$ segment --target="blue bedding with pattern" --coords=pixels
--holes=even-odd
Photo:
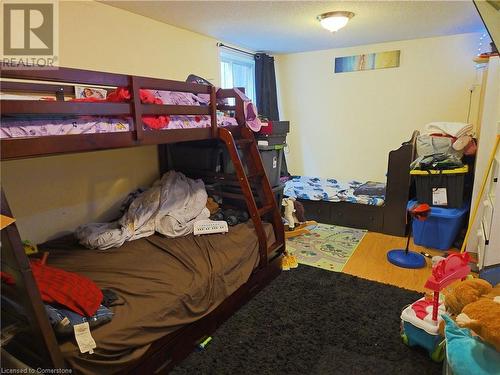
[[[288,197],[317,201],[321,200],[335,202],[345,201],[346,202],[379,206],[384,205],[384,195],[369,195],[355,194],[355,191],[366,183],[356,181],[342,182],[332,178],[325,178],[301,176],[295,176],[286,182],[284,190],[284,195]]]

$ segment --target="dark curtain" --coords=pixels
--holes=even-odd
[[[257,109],[260,115],[272,120],[279,120],[277,99],[276,80],[274,62],[274,58],[264,53],[255,54],[255,69]]]

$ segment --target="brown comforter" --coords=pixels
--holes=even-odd
[[[209,313],[248,279],[259,260],[257,238],[252,224],[248,223],[232,227],[227,235],[188,236],[172,240],[156,234],[149,237],[126,243],[119,248],[103,251],[89,250],[76,245],[57,250],[53,245],[47,264],[85,275],[95,281],[100,287],[114,289],[124,304],[112,307],[114,314],[113,321],[91,331],[97,345],[93,355],[80,353],[74,339],[60,345],[65,358],[77,373],[94,374],[106,374],[114,372],[132,363],[147,351],[151,343],[180,327],[196,320]],[[270,243],[274,243],[271,225],[265,225]]]

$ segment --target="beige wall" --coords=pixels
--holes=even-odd
[[[346,179],[385,180],[388,151],[398,147],[401,142],[408,139],[414,129],[422,129],[425,124],[432,121],[466,121],[469,98],[469,89],[475,81],[474,65],[472,58],[477,50],[480,34],[464,34],[453,36],[413,40],[277,56],[277,68],[278,84],[281,97],[280,108],[282,118],[291,121],[291,131],[288,141],[290,150],[287,159],[291,173]],[[390,50],[401,49],[400,68],[333,74],[333,64],[335,57]]]
[[[158,166],[155,146],[138,148],[2,162],[2,182],[23,238],[38,242],[45,240],[63,232],[73,230],[77,225],[91,221],[111,219],[116,214],[121,200],[132,190],[140,186],[148,186],[158,175]],[[60,6],[60,66],[183,80],[191,73],[219,82],[218,53],[215,40],[201,35],[177,28],[100,3],[90,2],[62,2]]]
[[[480,135],[476,160],[474,185],[472,199],[473,206],[477,201],[483,180],[487,170],[489,159],[495,143],[497,134],[500,134],[500,57],[492,57],[489,61],[487,71],[487,78],[483,89],[485,97],[484,99],[480,129]],[[481,224],[481,219],[484,213],[484,204],[479,204],[477,213],[470,232],[470,239],[467,244],[467,251],[477,252],[478,242],[478,238],[476,234]],[[492,240],[489,252],[496,251],[500,254],[500,244]],[[490,188],[488,185],[481,198],[481,202],[485,201]],[[498,208],[498,198],[497,198],[495,210]],[[492,249],[497,246],[496,250]]]
[[[476,5],[479,12],[484,23],[487,28],[490,35],[497,46],[500,44],[500,11],[494,7],[490,2],[484,1],[475,1],[475,5]]]

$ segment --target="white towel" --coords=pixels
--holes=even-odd
[[[426,134],[433,134],[437,133],[442,134],[446,134],[457,138],[471,133],[473,128],[472,124],[463,123],[457,122],[433,122],[426,125]]]

